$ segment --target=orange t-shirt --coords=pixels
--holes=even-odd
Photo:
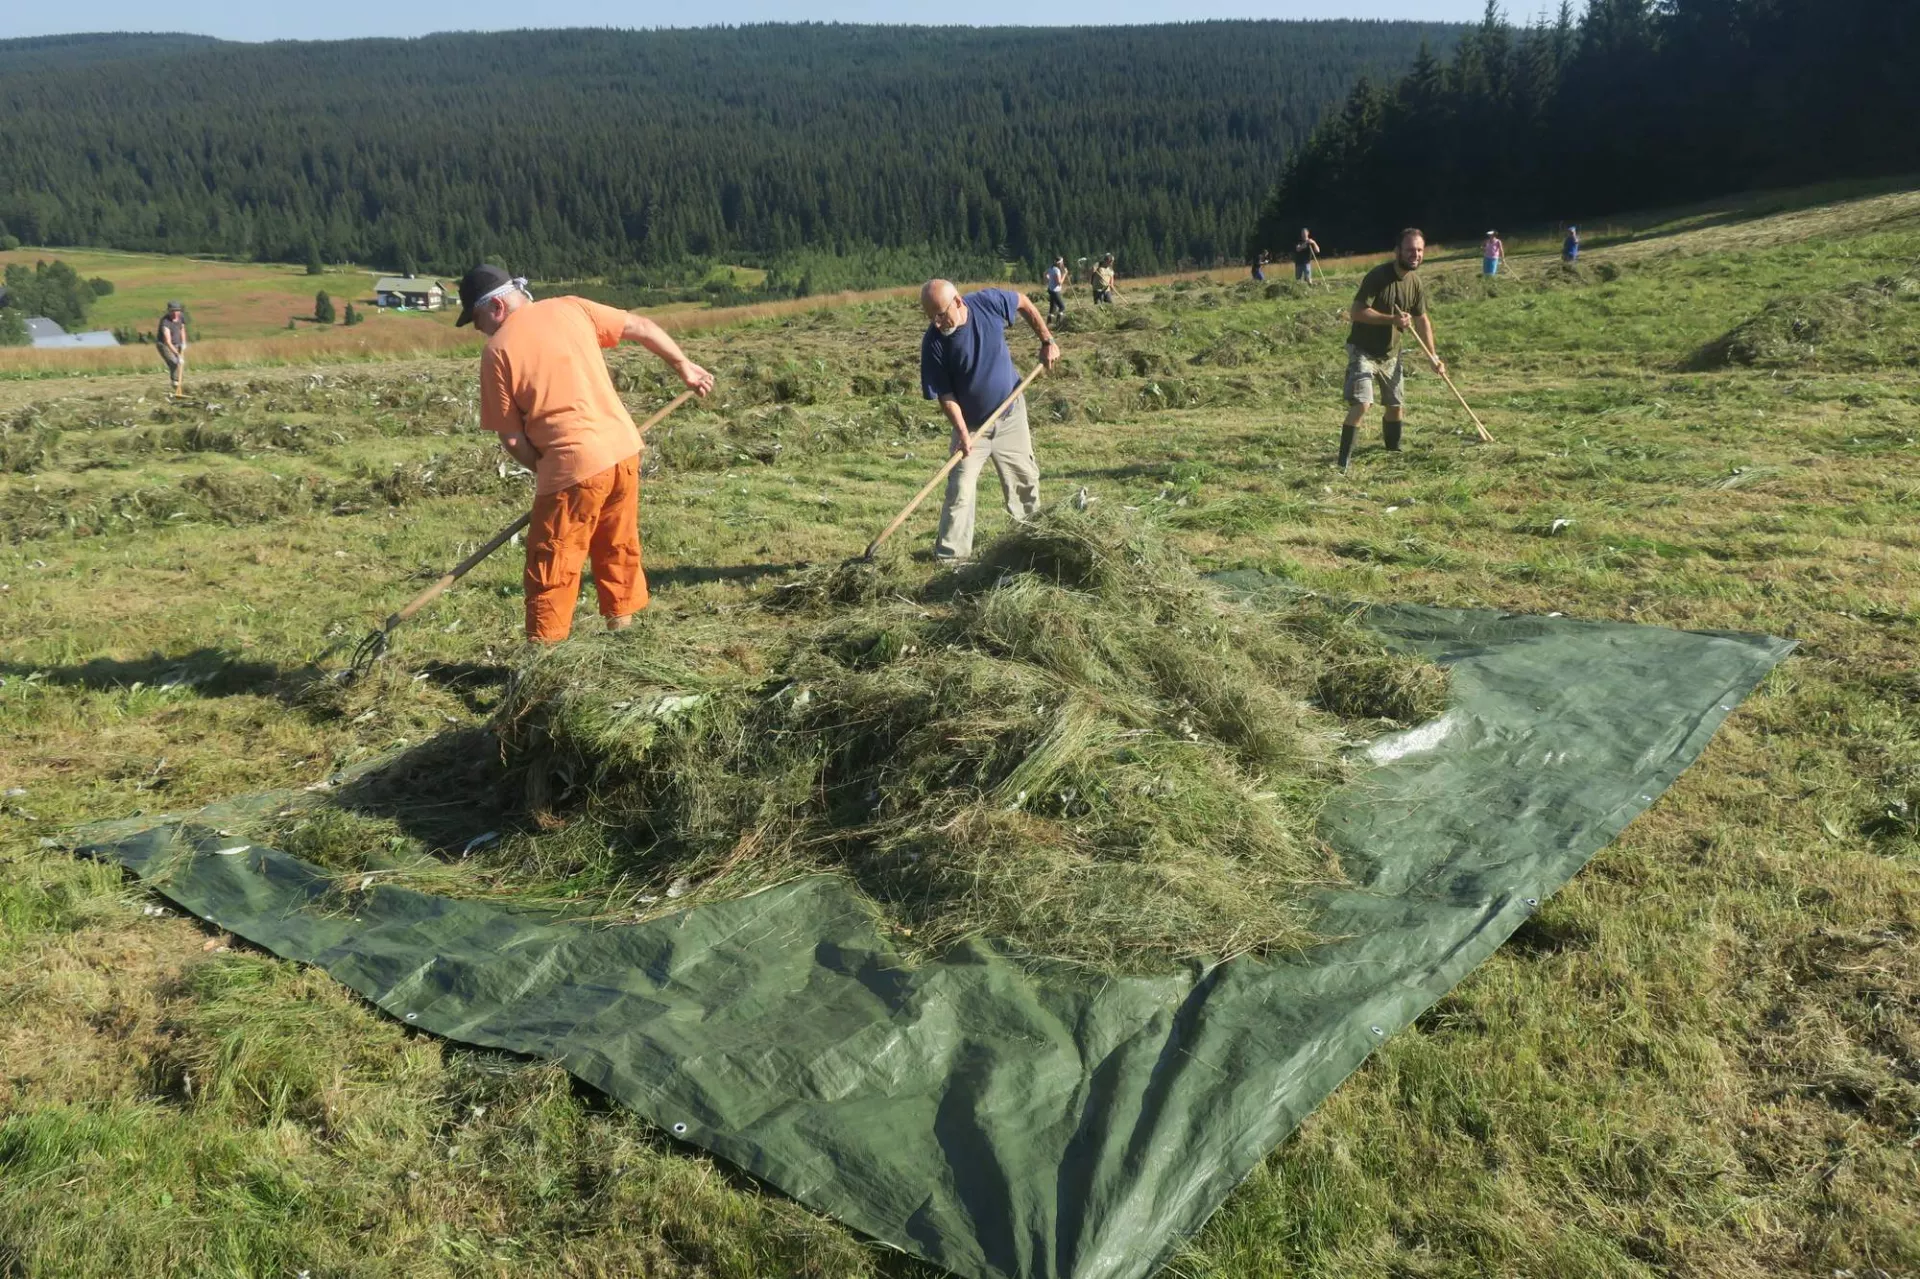
[[[481,359],[480,403],[482,427],[503,436],[522,434],[539,454],[535,492],[546,495],[577,484],[637,454],[643,448],[638,430],[616,391],[600,349],[617,346],[629,317],[626,312],[581,298],[561,297],[527,303],[512,313],[488,341]]]

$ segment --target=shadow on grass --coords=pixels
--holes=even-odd
[[[167,690],[187,689],[202,697],[220,697],[252,694],[290,697],[319,673],[312,667],[285,669],[273,663],[248,660],[222,648],[208,646],[175,656],[156,653],[141,659],[98,658],[73,666],[50,666],[27,663],[0,663],[0,678],[30,678],[37,675],[48,684],[108,692],[147,688]]]
[[[476,714],[490,714],[496,702],[488,693],[505,688],[511,676],[511,669],[505,665],[494,663],[453,662],[434,660],[424,664],[419,671],[429,682],[459,697],[468,710]]]
[[[143,689],[188,691],[199,697],[268,696],[324,719],[340,713],[315,692],[334,686],[336,674],[313,662],[294,667],[244,659],[225,649],[211,646],[176,655],[154,654],[138,659],[96,658],[80,664],[64,666],[23,663],[0,663],[0,678],[34,679],[47,684],[105,692],[125,692]],[[423,664],[418,673],[458,696],[476,713],[485,713],[493,707],[487,692],[505,687],[511,670],[503,664],[433,661]]]
[[[672,589],[721,582],[751,584],[767,577],[782,576],[810,567],[811,561],[790,561],[792,562],[719,566],[699,566],[689,565],[647,570],[647,579],[650,587],[656,589]]]
[[[459,857],[478,833],[490,831],[503,833],[532,829],[500,757],[498,742],[489,728],[480,726],[446,730],[346,785],[330,799],[334,806],[354,813],[393,821],[401,830],[437,854]]]

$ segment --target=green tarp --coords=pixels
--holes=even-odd
[[[1454,705],[1441,720],[1373,744],[1371,768],[1330,807],[1325,831],[1348,859],[1354,886],[1326,895],[1321,931],[1346,938],[1284,962],[1246,960],[1159,978],[1113,978],[1015,963],[980,945],[906,970],[844,881],[826,875],[637,926],[573,926],[490,905],[377,887],[342,898],[334,883],[300,860],[218,834],[216,810],[96,844],[184,908],[282,956],[315,964],[407,1024],[459,1041],[552,1059],[662,1127],[859,1230],[967,1276],[1120,1276],[1149,1275],[1256,1164],[1378,1046],[1463,978],[1697,757],[1721,721],[1791,646],[1763,637],[1405,607],[1370,609],[1369,625],[1454,664]],[[1226,577],[1225,585],[1257,600],[1261,580]]]

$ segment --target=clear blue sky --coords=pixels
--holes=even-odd
[[[549,0],[531,5],[519,0],[478,0],[464,5],[430,4],[414,0],[306,0],[294,3],[261,3],[257,0],[90,0],[77,8],[20,0],[0,10],[0,38],[100,31],[178,31],[236,40],[339,39],[366,36],[416,36],[437,31],[598,26],[629,28],[779,21],[902,22],[1043,25],[1093,25],[1182,21],[1215,18],[1361,18],[1469,21],[1481,16],[1483,0],[1228,0],[1056,0],[1046,5],[1016,0],[975,0],[970,5],[942,8],[865,0],[709,0],[702,3],[617,3],[612,0]],[[1533,16],[1516,10],[1516,21]]]

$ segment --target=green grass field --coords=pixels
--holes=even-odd
[[[372,310],[374,281],[383,273],[357,267],[331,267],[319,276],[308,275],[302,266],[273,263],[244,263],[153,254],[70,248],[24,248],[0,253],[0,264],[63,260],[86,278],[105,278],[115,283],[114,293],[96,300],[88,315],[88,326],[105,330],[125,326],[151,333],[169,300],[181,300],[191,311],[195,332],[203,339],[272,337],[286,332],[288,319],[310,320],[317,291],[328,291],[339,313],[350,300],[361,310]],[[451,322],[452,314],[408,316],[426,322]]]
[[[1350,475],[1334,473],[1345,293],[1228,281],[1131,290],[1117,309],[1075,309],[1060,329],[1067,361],[1031,397],[1046,493],[1141,507],[1205,567],[1259,566],[1331,595],[1773,633],[1801,643],[1666,796],[1416,1026],[1392,1039],[1241,1186],[1167,1271],[1176,1276],[1855,1276],[1920,1273],[1920,294],[1920,192],[1691,220],[1588,252],[1577,273],[1536,252],[1491,287],[1464,261],[1429,269],[1441,352],[1496,440],[1482,446],[1435,377],[1412,377],[1406,454],[1364,440]],[[664,1137],[551,1068],[413,1034],[334,984],[179,915],[114,869],[75,860],[57,846],[67,825],[314,781],[402,745],[441,744],[440,824],[292,817],[278,831],[291,852],[457,894],[566,896],[567,878],[536,869],[548,835],[515,817],[484,727],[519,649],[518,563],[503,552],[416,621],[374,679],[344,692],[313,683],[309,662],[334,639],[354,639],[526,505],[526,484],[476,430],[472,358],[208,373],[185,405],[164,404],[160,377],[0,384],[0,1010],[0,1274],[899,1276],[925,1271]],[[722,389],[661,428],[641,511],[658,626],[732,606],[799,567],[854,555],[944,456],[944,434],[914,390],[919,317],[909,300],[755,320],[687,339]],[[645,353],[618,352],[615,374],[636,413],[670,394]],[[469,858],[448,855],[495,822],[508,836]],[[931,510],[902,536],[929,543]]]

